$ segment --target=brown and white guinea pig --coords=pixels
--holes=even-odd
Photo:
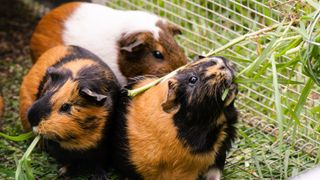
[[[120,98],[118,118],[115,124],[113,142],[113,162],[115,167],[128,177],[134,179],[195,179],[202,177],[215,180],[219,179],[225,163],[226,153],[230,148],[233,141],[236,135],[237,110],[234,106],[234,100],[237,93],[237,85],[233,83],[234,75],[233,64],[223,57],[208,57],[191,63],[177,72],[174,76],[164,81],[131,99],[124,96]],[[142,78],[130,88],[140,87],[154,80],[154,78]],[[225,100],[222,100],[222,95],[226,88],[230,89]]]
[[[59,44],[76,45],[88,49],[102,59],[114,72],[121,85],[127,84],[127,79],[141,75],[149,74],[154,75],[163,75],[187,63],[187,59],[182,49],[175,40],[174,36],[181,33],[180,29],[157,16],[141,11],[128,11],[116,10],[97,4],[75,2],[65,4],[56,8],[43,17],[37,26],[31,40],[30,48],[34,61],[44,52],[48,49]]]
[[[120,86],[110,68],[96,56],[87,50],[76,46],[57,46],[45,52],[36,62],[23,80],[20,91],[20,116],[24,129],[28,130],[32,129],[35,133],[40,134],[43,138],[46,151],[54,157],[66,167],[70,167],[84,163],[93,167],[102,165],[104,160],[105,149],[109,147],[105,143],[105,136],[108,130],[108,125],[112,117],[120,88]]]

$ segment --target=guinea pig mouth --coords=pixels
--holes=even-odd
[[[59,136],[53,133],[43,132],[38,126],[34,126],[33,128],[32,126],[32,130],[34,134],[39,135],[44,138],[47,139],[48,139],[55,141],[62,141],[62,138]]]
[[[38,135],[39,133],[38,132],[38,128],[39,127],[35,126],[31,128],[33,129],[32,130],[34,134]]]
[[[228,93],[225,99],[224,100],[224,105],[227,106],[231,104],[231,103],[235,98],[238,92],[237,85],[238,84],[233,83],[229,85],[225,90],[226,91],[228,91]]]

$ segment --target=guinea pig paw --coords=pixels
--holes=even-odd
[[[220,180],[221,178],[221,171],[219,169],[213,168],[214,169],[210,169],[205,176],[205,179],[208,180]]]

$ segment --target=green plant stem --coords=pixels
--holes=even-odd
[[[228,87],[223,93],[221,98],[223,102],[225,100],[228,94],[228,93],[230,90]]]
[[[237,78],[246,72],[253,73],[254,70],[259,67],[260,64],[267,58],[270,53],[274,53],[273,52],[276,48],[279,42],[282,41],[282,40],[284,36],[288,31],[294,22],[292,19],[288,25],[281,35],[279,39],[273,39],[269,44],[264,50],[261,56],[260,56],[253,62],[239,73],[238,72]],[[277,27],[281,26],[285,23],[279,23]]]
[[[269,27],[264,28],[254,32],[246,34],[242,36],[238,37],[235,39],[234,39],[228,43],[216,49],[211,51],[205,55],[206,57],[211,56],[220,52],[226,49],[227,49],[232,46],[249,38],[251,38],[273,30],[277,28],[281,25],[284,25],[281,23],[277,24],[276,24]]]
[[[21,180],[26,179],[31,180],[35,179],[32,173],[27,171],[31,169],[30,168],[25,166],[28,166],[29,157],[31,153],[39,141],[40,140],[40,136],[39,135],[35,137],[35,138],[30,145],[22,157],[18,162],[18,163],[15,175],[15,179],[17,180]]]
[[[275,54],[274,52],[271,56],[270,60],[272,65],[273,81],[274,90],[275,102],[276,112],[277,116],[277,120],[279,127],[279,138],[280,144],[282,144],[283,136],[283,114],[281,104],[281,96],[280,94],[278,81],[276,65],[275,60]]]
[[[130,90],[128,90],[128,95],[129,97],[133,97],[143,92],[152,87],[156,85],[162,81],[164,77],[162,77],[154,81],[152,81],[152,82],[145,85],[136,89]]]
[[[303,37],[301,35],[297,35],[295,36],[283,38],[282,39],[281,41],[284,41],[295,40]]]
[[[128,90],[128,95],[129,97],[133,97],[139,94],[156,85],[161,82],[166,80],[172,77],[181,69],[187,65],[183,65],[185,66],[182,66],[168,74],[162,77],[143,86],[136,89],[130,90]]]
[[[313,82],[312,78],[309,78],[302,91],[298,101],[295,107],[293,113],[294,113],[293,115],[295,116],[293,116],[296,122],[300,125],[300,123],[299,119],[303,106],[305,103],[307,99],[307,98],[311,91],[314,84],[314,80]]]
[[[0,136],[1,136],[9,140],[19,142],[19,141],[23,141],[28,139],[34,136],[33,132],[31,130],[30,132],[23,134],[21,134],[17,136],[10,136],[0,132]]]
[[[264,28],[254,32],[246,34],[235,39],[231,41],[225,45],[220,47],[220,48],[210,51],[209,53],[204,56],[208,57],[211,56],[228,48],[232,46],[249,38],[251,38],[273,30],[277,28],[281,25],[284,25],[281,23],[277,24]],[[128,90],[128,95],[129,97],[133,97],[141,93],[163,81],[175,75],[176,72],[186,66],[186,65],[183,66],[173,71],[167,75],[158,79],[139,88],[131,90]]]

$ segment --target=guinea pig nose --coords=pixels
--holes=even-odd
[[[51,111],[51,108],[49,104],[37,101],[33,104],[33,105],[28,111],[27,115],[28,119],[29,122],[32,127],[37,126],[40,122],[40,121],[49,115]]]
[[[31,126],[33,127],[38,125],[40,121],[40,119],[38,115],[37,108],[33,107],[31,107],[28,112],[27,114],[28,120]]]

